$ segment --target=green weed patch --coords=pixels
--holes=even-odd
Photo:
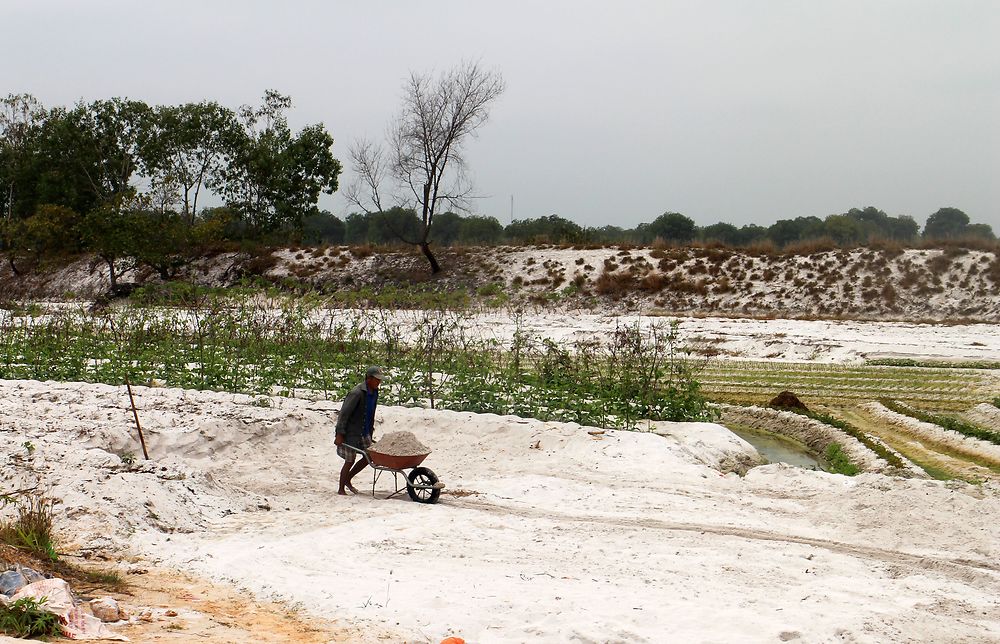
[[[52,536],[52,502],[38,495],[28,495],[29,496],[14,499],[4,498],[16,504],[17,508],[16,516],[0,525],[0,542],[18,548],[47,561],[54,562],[58,559]]]
[[[58,616],[43,609],[46,600],[45,596],[38,600],[26,597],[7,605],[0,604],[0,632],[14,637],[21,638],[55,637],[61,633]]]
[[[824,457],[828,464],[830,472],[851,476],[858,474],[860,470],[856,465],[852,463],[840,444],[836,443],[829,444],[824,453]]]

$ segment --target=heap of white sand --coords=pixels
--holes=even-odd
[[[715,424],[683,425],[672,435],[669,424],[657,424],[657,433],[597,432],[575,425],[497,416],[382,407],[377,432],[412,431],[435,452],[426,462],[448,486],[438,505],[417,504],[400,495],[385,501],[393,480],[380,480],[375,496],[336,496],[338,461],[331,439],[338,403],[273,398],[267,407],[244,395],[137,388],[137,402],[152,460],[129,466],[118,455],[140,453],[124,390],[98,385],[0,381],[0,474],[6,486],[40,485],[59,500],[57,523],[66,541],[139,552],[146,557],[288,601],[314,614],[394,630],[403,640],[436,642],[452,633],[473,641],[777,642],[996,641],[1000,638],[1000,544],[994,524],[1000,513],[1000,490],[995,484],[974,485],[868,474],[852,478],[776,465],[752,468],[745,477],[719,472],[716,463],[752,455],[749,447]]]
[[[388,432],[376,441],[369,449],[370,451],[390,456],[407,456],[424,455],[429,454],[431,450],[417,439],[413,432],[403,431]]]

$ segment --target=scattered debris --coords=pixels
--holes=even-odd
[[[110,597],[102,597],[90,601],[90,606],[92,614],[103,622],[115,622],[129,618],[129,613],[121,607],[115,599]]]
[[[71,591],[68,583],[64,579],[52,578],[34,582],[23,587],[10,598],[13,602],[26,597],[38,600],[45,598],[43,609],[58,616],[63,633],[71,639],[77,639],[130,641],[125,637],[112,631],[98,618],[85,612]]]

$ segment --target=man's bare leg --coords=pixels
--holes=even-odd
[[[357,490],[350,484],[350,480],[353,476],[352,471],[352,465],[354,465],[355,457],[353,453],[346,459],[342,468],[339,477],[339,495],[346,495],[345,485],[355,494],[357,494]]]
[[[354,494],[358,494],[358,490],[352,485],[352,479],[362,470],[368,465],[366,459],[362,458],[350,470],[347,477],[346,485]]]

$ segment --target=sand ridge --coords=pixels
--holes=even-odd
[[[612,641],[988,641],[1000,638],[998,544],[993,519],[1000,511],[998,486],[895,478],[870,473],[851,478],[776,465],[751,468],[745,477],[720,472],[718,463],[751,449],[718,425],[655,428],[658,433],[608,431],[597,435],[578,425],[499,416],[391,407],[380,408],[377,432],[411,431],[434,450],[427,462],[448,485],[439,504],[430,506],[387,495],[392,481],[378,484],[375,496],[336,497],[337,459],[330,432],[340,403],[276,398],[260,407],[250,397],[214,392],[135,388],[154,462],[125,465],[118,455],[136,445],[123,387],[4,380],[0,385],[0,447],[7,456],[0,470],[6,481],[31,479],[61,500],[58,519],[68,539],[181,569],[301,607],[310,614],[432,642],[454,633],[476,642],[543,640]],[[21,445],[27,438],[36,445],[30,457]]]

